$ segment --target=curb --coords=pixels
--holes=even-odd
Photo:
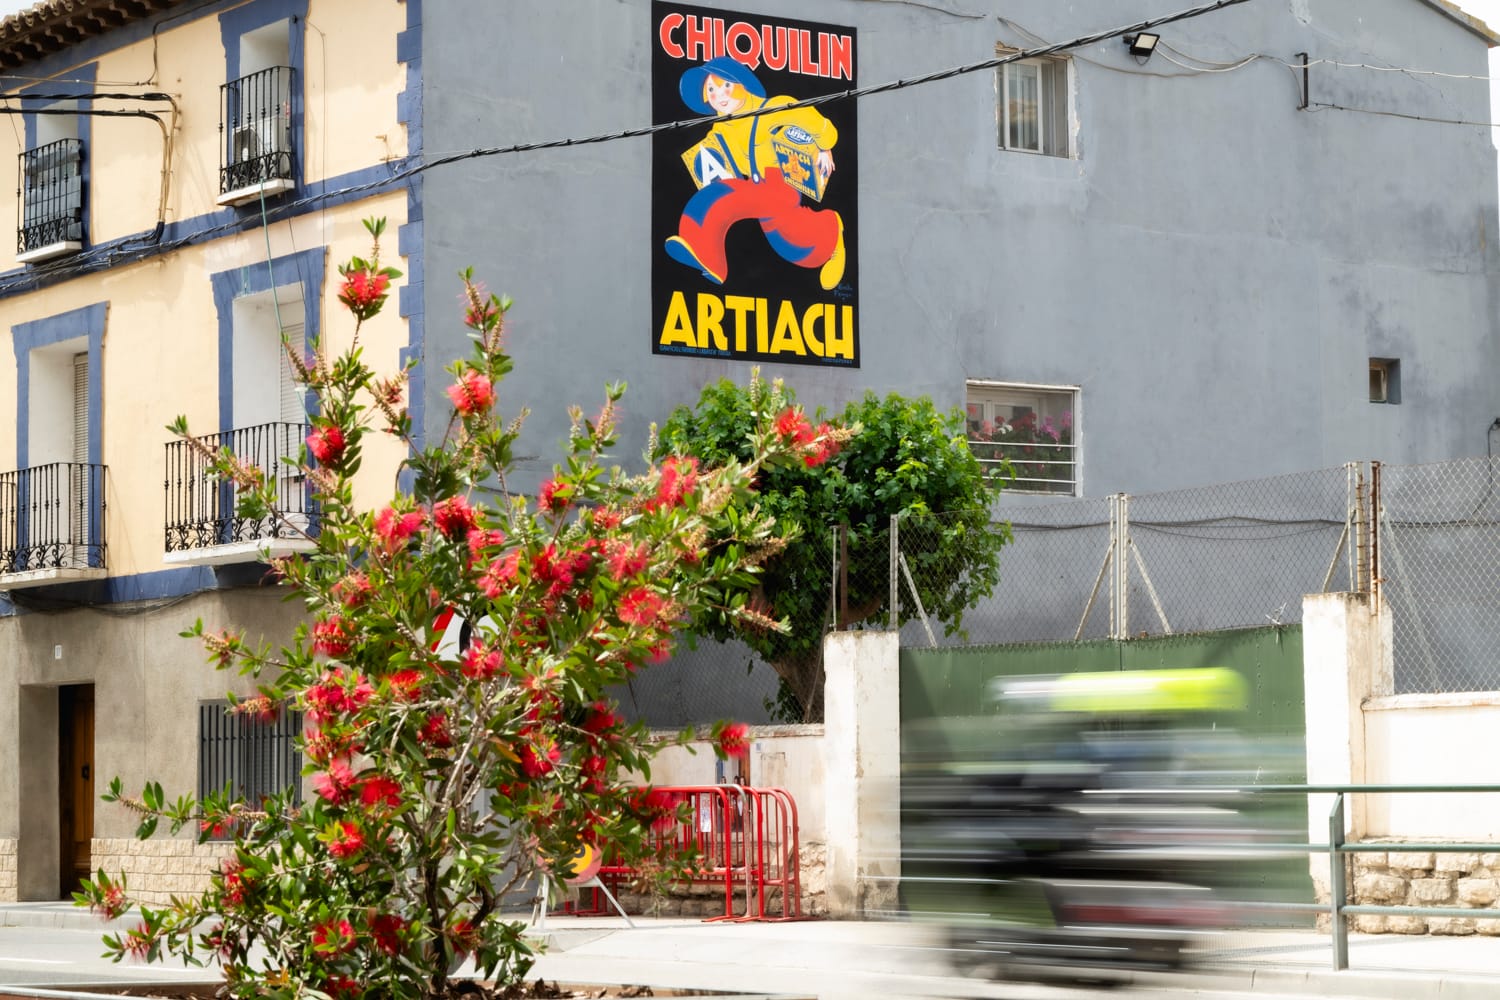
[[[1363,1000],[1407,1000],[1419,996],[1440,996],[1446,1000],[1492,1000],[1500,994],[1500,980],[1485,976],[1405,970],[1348,970],[1342,971],[1265,966],[1256,968],[1204,965],[1179,973],[1138,972],[1129,977],[1129,984],[1142,987],[1233,991],[1278,995],[1309,995],[1359,998]]]

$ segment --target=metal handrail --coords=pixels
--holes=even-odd
[[[1253,904],[1253,908],[1309,912],[1330,911],[1334,971],[1348,970],[1348,915],[1456,916],[1472,919],[1500,919],[1500,908],[1364,905],[1347,903],[1347,884],[1340,856],[1360,853],[1417,852],[1445,853],[1500,852],[1500,842],[1478,843],[1433,843],[1411,842],[1349,843],[1345,842],[1345,796],[1356,794],[1454,793],[1500,793],[1500,784],[1267,784],[1242,786],[1194,787],[1193,792],[1265,794],[1270,793],[1303,794],[1331,794],[1335,797],[1328,819],[1329,840],[1325,843],[1288,843],[1235,845],[1247,850],[1327,852],[1329,860],[1329,904],[1301,903]]]

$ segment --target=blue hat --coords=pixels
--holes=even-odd
[[[755,97],[763,98],[767,95],[762,84],[748,67],[728,56],[721,56],[686,70],[680,80],[679,88],[683,100],[694,111],[703,115],[715,114],[714,110],[704,101],[703,92],[706,79],[709,75],[738,84]]]

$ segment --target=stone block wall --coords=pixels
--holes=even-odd
[[[17,840],[13,838],[0,838],[0,902],[17,902]]]
[[[1495,908],[1500,898],[1500,853],[1463,853],[1432,851],[1393,851],[1352,854],[1351,902],[1362,905],[1482,908]],[[1350,917],[1351,930],[1369,933],[1379,933],[1500,936],[1500,920],[1462,917],[1429,917],[1402,915],[1354,915]]]
[[[228,843],[197,844],[191,840],[165,838],[141,841],[132,838],[112,839],[95,838],[92,843],[93,867],[113,876],[123,873],[126,877],[129,896],[136,902],[157,906],[168,903],[172,895],[192,894],[207,888],[210,875],[224,859],[232,854],[232,845]]]

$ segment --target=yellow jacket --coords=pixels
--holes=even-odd
[[[706,145],[720,150],[738,177],[759,180],[767,170],[777,167],[777,159],[772,142],[774,137],[789,127],[799,128],[808,135],[819,150],[831,150],[837,141],[837,128],[813,107],[800,107],[794,109],[715,123],[710,130]],[[774,107],[795,103],[793,98],[786,96],[774,96],[767,99],[748,97],[742,112],[765,106]]]

